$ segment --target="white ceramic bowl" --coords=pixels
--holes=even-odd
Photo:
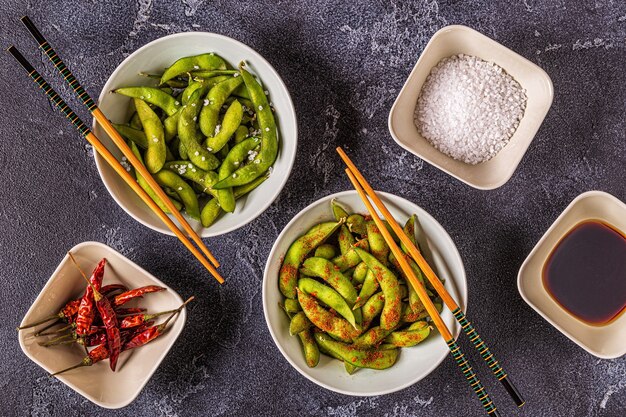
[[[156,370],[182,331],[186,318],[186,312],[184,308],[179,315],[172,321],[167,332],[152,342],[136,350],[121,353],[115,373],[110,370],[108,359],[88,367],[82,367],[57,376],[59,380],[92,402],[102,407],[114,409],[124,407],[134,400]],[[106,258],[108,262],[105,268],[103,284],[120,283],[132,288],[148,285],[157,285],[166,287],[165,291],[150,294],[145,296],[139,303],[129,301],[128,306],[141,306],[147,308],[149,312],[158,312],[177,308],[183,301],[177,293],[152,275],[125,257],[106,245],[96,242],[83,242],[70,250],[85,272],[90,272],[102,258]],[[87,284],[66,254],[22,320],[23,325],[57,313],[69,299],[81,297]],[[79,363],[85,355],[84,349],[79,344],[43,347],[37,343],[43,338],[34,338],[33,333],[45,325],[19,331],[19,343],[24,353],[47,372],[52,373]]]
[[[620,357],[626,353],[626,314],[623,314],[608,324],[601,326],[594,326],[577,319],[569,313],[551,296],[543,285],[542,276],[543,266],[554,248],[565,234],[578,224],[586,220],[599,220],[609,224],[622,231],[626,231],[626,204],[610,194],[599,191],[591,191],[582,194],[573,200],[542,237],[521,266],[518,276],[518,289],[523,299],[552,325],[577,344],[595,356],[607,359]]]
[[[322,354],[318,366],[312,369],[306,365],[298,337],[290,336],[288,329],[289,323],[285,314],[278,305],[284,299],[278,287],[278,275],[283,257],[291,243],[315,224],[333,219],[330,202],[334,197],[351,212],[366,213],[366,208],[355,191],[345,191],[322,198],[305,208],[290,221],[278,237],[271,251],[265,268],[262,293],[264,313],[266,321],[273,339],[282,354],[293,367],[305,377],[324,388],[347,395],[364,396],[382,395],[403,389],[419,381],[433,371],[449,353],[448,347],[436,331],[425,341],[413,348],[403,349],[396,364],[389,369],[381,371],[362,369],[352,375],[347,374],[342,363]],[[464,309],[467,304],[467,286],[464,268],[459,253],[450,237],[439,223],[425,211],[418,206],[402,198],[389,194],[381,192],[377,193],[395,218],[402,223],[415,213],[418,217],[430,244],[436,269],[445,281],[445,287]],[[441,315],[455,336],[459,333],[460,328],[447,307]]]
[[[201,237],[209,237],[227,233],[245,225],[256,218],[274,201],[287,181],[295,159],[297,142],[297,125],[295,111],[288,90],[276,71],[262,56],[246,45],[228,37],[212,33],[198,32],[186,32],[167,36],[148,43],[126,58],[114,71],[104,86],[99,98],[99,107],[112,122],[123,123],[127,121],[129,98],[110,92],[114,89],[127,86],[148,85],[155,85],[155,81],[139,75],[138,72],[160,73],[179,58],[209,52],[217,53],[234,66],[244,59],[247,63],[249,70],[259,77],[274,106],[279,133],[279,153],[270,178],[254,191],[238,200],[235,213],[222,216],[209,228],[203,228],[200,222],[186,218]],[[130,216],[144,225],[165,234],[174,235],[140,199],[96,152],[95,159],[100,175],[111,196]],[[121,159],[121,153],[99,125],[94,122],[94,132],[114,155]],[[178,223],[172,216],[173,222]]]
[[[399,94],[390,112],[388,121],[390,133],[396,142],[403,148],[458,179],[478,189],[492,189],[502,186],[513,174],[533,139],[551,105],[553,97],[553,87],[549,76],[539,67],[528,60],[484,35],[465,26],[454,25],[445,27],[435,33],[425,48]],[[525,113],[509,143],[491,160],[476,165],[472,165],[453,159],[438,150],[421,136],[414,122],[414,112],[421,89],[432,68],[444,58],[459,54],[472,55],[500,66],[516,79],[525,90],[528,98]]]

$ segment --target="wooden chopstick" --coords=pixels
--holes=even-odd
[[[418,295],[420,300],[451,351],[452,355],[472,388],[478,397],[487,413],[494,416],[500,416],[493,402],[462,352],[459,346],[427,294],[426,290],[415,275],[408,263],[402,252],[385,226],[367,197],[363,189],[348,167],[346,173],[363,202],[366,206],[371,216],[397,260],[401,268],[406,275]]]
[[[503,385],[511,397],[519,407],[523,406],[525,402],[517,389],[509,379],[507,374],[500,365],[485,343],[468,320],[458,304],[445,288],[437,276],[416,246],[404,233],[400,226],[396,223],[391,214],[387,209],[355,165],[343,150],[338,146],[337,151],[344,162],[379,210],[402,242],[407,248],[411,256],[419,266],[461,326],[464,332],[470,339],[473,345],[478,351],[496,377]]]
[[[83,122],[35,69],[22,55],[13,45],[7,50],[22,66],[33,80],[45,93],[53,104],[65,115],[81,134],[105,160],[124,180],[131,188],[174,233],[215,278],[219,282],[223,284],[224,280],[212,264],[206,259],[183,233],[178,228],[174,223],[141,187],[131,175],[90,130]]]
[[[25,16],[20,19],[31,34],[39,44],[39,48],[43,50],[55,67],[61,74],[66,82],[91,113],[134,168],[146,181],[178,221],[186,232],[215,267],[219,267],[219,263],[202,241],[180,212],[176,208],[168,197],[142,163],[137,158],[121,136],[87,93],[54,50],[29,18]]]

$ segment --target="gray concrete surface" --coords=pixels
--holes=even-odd
[[[566,205],[581,192],[598,188],[625,200],[626,124],[626,4],[622,1],[379,1],[373,2],[289,1],[238,2],[194,0],[117,2],[81,1],[76,2],[0,0],[0,29],[3,49],[14,42],[67,99],[70,94],[17,19],[25,13],[32,17],[95,98],[110,73],[131,51],[160,36],[183,31],[204,30],[228,35],[251,46],[271,62],[289,86],[299,119],[299,149],[294,171],[277,201],[251,225],[207,243],[221,261],[228,284],[218,288],[177,241],[143,228],[116,205],[100,181],[89,147],[6,54],[0,60],[0,168],[2,172],[0,230],[0,414],[10,416],[92,416],[115,415],[177,416],[210,415],[288,416],[303,415],[348,416],[480,416],[484,414],[450,358],[419,384],[394,394],[371,398],[353,398],[326,391],[300,376],[284,359],[273,344],[263,318],[261,302],[262,269],[274,239],[290,218],[311,202],[330,193],[350,188],[333,147],[345,144],[376,188],[404,196],[425,208],[444,225],[460,249],[468,274],[470,315],[527,398],[526,406],[518,411],[482,364],[477,370],[505,416],[617,417],[626,415],[626,359],[599,360],[580,349],[539,317],[517,294],[516,273],[529,251]],[[20,352],[15,327],[67,249],[84,240],[98,240],[114,247],[185,295],[196,295],[184,333],[135,402],[120,411],[102,410],[47,375]],[[387,115],[397,93],[431,35],[447,24],[465,24],[488,35],[546,69],[555,84],[554,105],[512,179],[500,189],[486,192],[468,187],[397,147],[387,131]]]

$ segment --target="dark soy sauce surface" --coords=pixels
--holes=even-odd
[[[560,305],[577,318],[594,325],[606,324],[619,315],[626,308],[626,239],[621,233],[599,221],[586,221],[577,225],[565,235],[553,250],[543,268],[543,283],[547,290]]]

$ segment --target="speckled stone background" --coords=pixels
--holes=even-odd
[[[484,413],[450,358],[416,386],[388,396],[356,399],[327,391],[301,377],[283,358],[272,341],[264,321],[261,304],[262,268],[276,236],[293,215],[314,200],[349,187],[333,147],[345,144],[376,188],[401,195],[421,205],[443,224],[459,248],[468,274],[470,315],[527,398],[527,405],[519,411],[482,365],[477,370],[505,416],[617,417],[626,415],[626,359],[598,360],[569,341],[525,304],[517,292],[516,277],[521,263],[546,229],[573,198],[586,190],[605,190],[625,201],[626,127],[626,4],[622,1],[441,1],[343,2],[298,0],[253,2],[139,0],[135,2],[0,0],[0,29],[3,48],[14,42],[67,99],[71,95],[18,20],[23,13],[31,16],[95,98],[111,72],[133,50],[161,36],[182,31],[211,31],[231,36],[260,52],[279,71],[290,90],[298,112],[300,137],[295,169],[278,200],[252,224],[207,243],[221,261],[228,283],[220,288],[176,241],[140,226],[116,205],[100,181],[90,149],[7,54],[0,59],[0,168],[2,172],[0,230],[0,415],[64,416],[133,415],[160,416],[225,415],[268,416],[322,415],[331,416],[480,416]],[[155,274],[184,296],[196,294],[184,333],[134,404],[117,411],[102,410],[47,375],[21,353],[14,329],[68,248],[85,240],[103,241]],[[392,103],[431,35],[447,24],[465,24],[488,35],[546,69],[556,88],[553,107],[512,179],[498,190],[478,192],[398,148],[387,131],[387,116]]]

